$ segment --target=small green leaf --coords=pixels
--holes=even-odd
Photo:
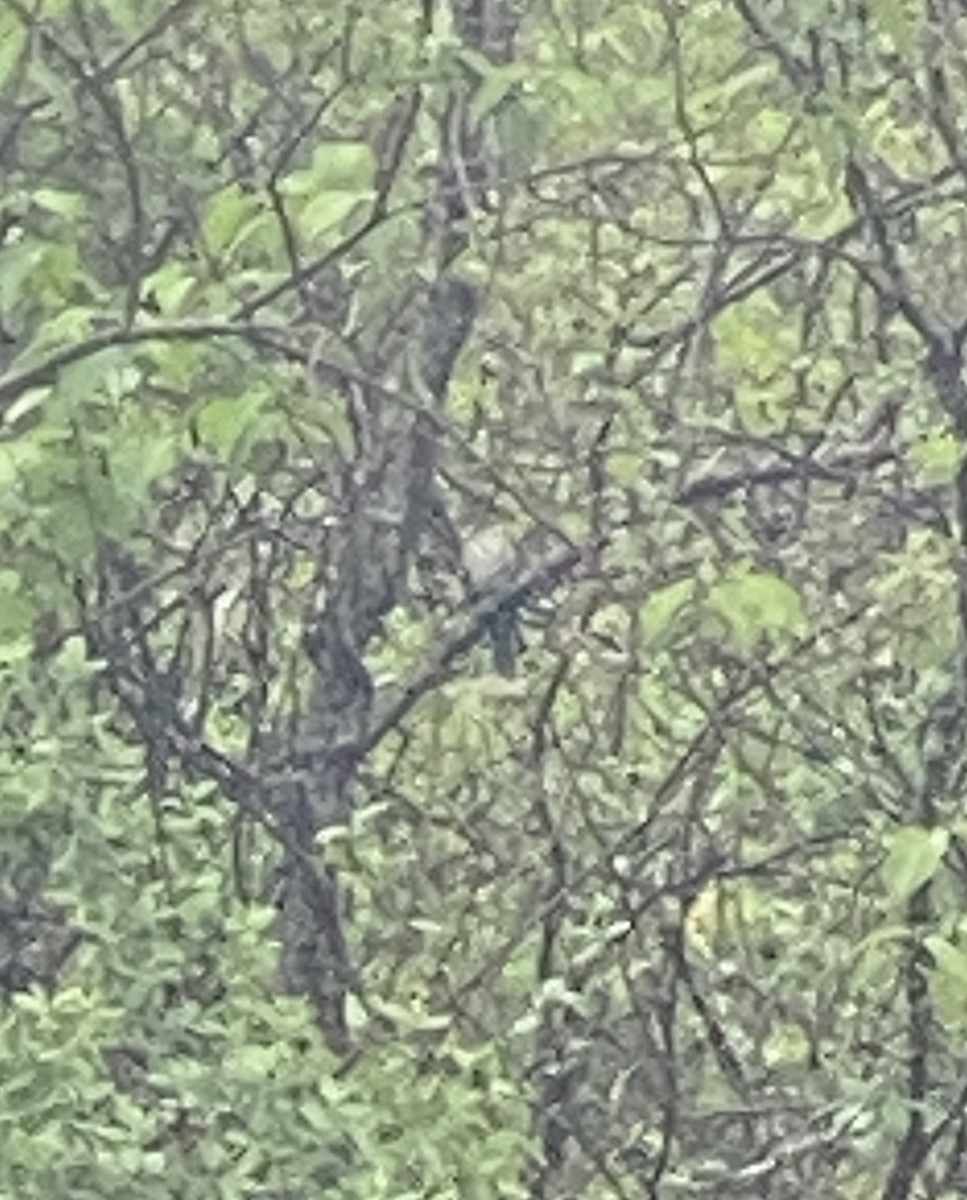
[[[790,1064],[798,1064],[807,1061],[810,1049],[809,1042],[804,1031],[800,1026],[789,1023],[776,1025],[762,1047],[763,1059],[771,1067],[779,1067]]]
[[[528,77],[529,68],[517,63],[498,65],[493,64],[483,55],[475,51],[464,48],[460,55],[461,60],[473,71],[480,76],[480,83],[475,92],[470,107],[470,117],[475,126],[496,108],[512,89]]]
[[[910,455],[917,467],[921,481],[926,486],[937,486],[952,483],[957,473],[962,455],[962,446],[958,439],[950,432],[941,432],[924,437],[910,447]]]
[[[3,416],[3,424],[9,428],[13,428],[20,421],[39,407],[50,394],[50,389],[45,387],[27,389],[6,411]]]
[[[333,1126],[333,1114],[331,1109],[320,1101],[312,1097],[308,1097],[299,1103],[299,1111],[310,1127],[320,1133],[331,1133]]]
[[[788,324],[780,307],[772,297],[763,294],[748,299],[727,309],[716,317],[713,328],[718,362],[731,377],[766,383],[788,365],[792,344],[786,332]]]
[[[315,195],[321,191],[358,193],[373,190],[377,165],[374,153],[368,143],[355,141],[326,141],[318,147],[308,168],[293,172],[281,183],[280,190],[284,195],[296,197]]]
[[[167,264],[156,272],[146,281],[145,292],[153,297],[162,315],[169,316],[179,314],[183,309],[185,300],[198,285],[198,281],[193,275],[189,274],[181,264],[173,262]]]
[[[967,989],[967,954],[962,947],[956,946],[947,939],[938,935],[930,935],[925,940],[925,944],[934,959],[936,969],[953,981]]]
[[[0,16],[0,88],[4,85],[17,65],[27,45],[28,35],[27,27],[11,9],[6,9]]]
[[[578,377],[603,367],[606,361],[606,354],[602,351],[589,349],[575,352],[571,358],[571,374]]]
[[[130,357],[130,348],[123,346],[112,346],[89,355],[59,370],[54,394],[57,401],[66,402],[68,408],[84,404],[97,394],[102,393],[110,380],[116,378],[116,373],[123,370]]]
[[[47,319],[41,324],[34,339],[14,361],[15,368],[22,369],[44,359],[51,351],[82,340],[89,335],[95,315],[94,311],[86,307],[75,306],[65,308]]]
[[[608,455],[607,463],[609,475],[621,486],[632,486],[640,481],[642,476],[642,461],[640,453],[628,451],[615,451]]]
[[[923,826],[911,825],[898,830],[889,837],[887,857],[882,867],[882,875],[888,891],[895,900],[902,901],[908,898],[924,884],[933,878],[948,848],[950,837],[949,830],[938,828],[929,829]]]
[[[279,1047],[256,1044],[239,1045],[229,1053],[224,1064],[226,1070],[239,1079],[260,1080],[279,1065],[281,1055]]]
[[[781,429],[789,422],[789,398],[784,388],[773,381],[755,382],[740,382],[735,386],[733,394],[736,410],[744,431],[753,436],[766,437]]]
[[[696,89],[689,97],[689,107],[696,112],[718,111],[742,92],[751,91],[759,96],[766,85],[776,79],[775,65],[768,61],[760,61],[743,70],[729,73],[724,79],[718,80],[704,88]]]
[[[43,188],[31,193],[31,201],[37,206],[55,214],[70,218],[77,218],[85,213],[87,205],[86,198],[78,193],[52,188]]]
[[[365,190],[372,187],[376,171],[376,160],[372,149],[367,142],[333,141],[320,144],[313,161],[313,171],[318,182],[327,189],[354,191]]]
[[[263,406],[265,397],[259,393],[247,393],[240,396],[219,397],[207,403],[197,416],[197,430],[202,441],[224,459],[229,459],[242,438],[249,433]]]
[[[643,629],[649,638],[658,637],[666,631],[683,608],[689,604],[694,597],[695,583],[692,578],[681,580],[659,589],[650,595],[642,608],[641,616]]]
[[[776,575],[735,566],[724,580],[713,587],[709,595],[709,607],[726,621],[739,644],[746,649],[752,649],[763,634],[802,635],[808,628],[808,620],[799,593],[788,583]]]
[[[366,202],[371,198],[372,192],[324,192],[307,203],[300,214],[299,225],[309,238],[314,238],[340,225],[349,217],[359,204]]]
[[[870,11],[875,21],[893,44],[894,48],[902,55],[910,52],[914,49],[916,38],[916,27],[905,0],[872,0]]]
[[[215,194],[209,202],[203,219],[202,230],[205,243],[209,250],[216,254],[224,252],[236,237],[240,229],[255,216],[258,210],[258,200],[252,195],[242,190],[238,184],[232,184]]]
[[[23,296],[45,254],[44,246],[28,239],[3,248],[0,252],[0,307],[5,311],[13,311]]]

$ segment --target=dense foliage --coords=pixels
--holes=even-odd
[[[452,1200],[737,1197],[952,1200],[967,1193],[967,868],[964,530],[967,526],[967,5],[959,0],[311,0],[2,0],[0,36],[0,1199]],[[500,535],[500,571],[467,566],[487,541]]]

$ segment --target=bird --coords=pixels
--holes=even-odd
[[[478,530],[465,539],[462,546],[462,563],[469,586],[470,598],[475,601],[484,601],[512,585],[519,566],[518,552],[506,528],[500,524],[490,524]],[[513,608],[499,605],[486,619],[491,643],[494,668],[504,677],[513,677],[520,643],[517,615]]]

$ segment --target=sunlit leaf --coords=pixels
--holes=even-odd
[[[902,54],[909,54],[914,50],[918,24],[915,13],[905,0],[870,0],[870,12],[874,21],[888,37],[896,50]]]
[[[942,828],[933,828],[911,825],[898,830],[887,839],[887,856],[881,869],[884,883],[895,900],[906,900],[923,885],[934,877],[947,851],[950,839],[949,831]]]
[[[339,227],[356,209],[359,205],[369,199],[370,193],[357,193],[346,191],[324,192],[310,200],[302,209],[299,218],[299,223],[309,237],[315,238],[331,229]]]
[[[695,593],[695,581],[691,579],[683,579],[657,590],[649,595],[642,609],[641,616],[643,629],[650,638],[656,638],[665,633],[678,614],[693,601]]]
[[[358,194],[370,191],[374,183],[377,162],[369,143],[355,141],[324,141],[317,147],[310,166],[291,174],[282,182],[281,189],[284,194],[292,196],[311,196],[323,192],[346,192]]]
[[[20,60],[28,41],[28,25],[12,7],[5,7],[0,13],[0,87],[3,87]]]
[[[223,253],[238,235],[240,229],[256,215],[259,205],[258,199],[235,183],[215,194],[207,205],[202,222],[202,231],[205,242],[210,251],[215,254]]]
[[[967,996],[967,951],[962,947],[955,945],[947,939],[938,935],[930,935],[925,940],[925,944],[933,956],[937,969],[956,982],[964,989],[965,996]]]
[[[731,628],[738,642],[750,650],[763,634],[782,634],[798,636],[806,632],[809,625],[802,599],[796,589],[779,576],[744,567],[734,567],[725,578],[710,589],[707,603],[710,609],[720,615]]]
[[[196,420],[199,435],[204,443],[210,447],[221,457],[226,460],[230,457],[240,441],[250,433],[262,410],[265,402],[265,396],[258,392],[248,392],[238,396],[227,396],[214,399],[205,404],[198,414]]]
[[[50,188],[42,188],[31,193],[31,201],[39,207],[61,216],[73,218],[79,217],[86,211],[87,205],[86,198],[80,193]]]
[[[925,486],[936,486],[952,482],[960,465],[964,449],[959,439],[949,432],[941,431],[924,437],[913,443],[910,449],[910,455]]]

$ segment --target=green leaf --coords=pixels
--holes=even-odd
[[[910,825],[896,831],[887,840],[888,854],[881,868],[884,882],[891,896],[898,901],[906,900],[924,884],[933,878],[948,848],[950,837],[949,830]]]
[[[368,143],[357,141],[326,141],[319,145],[308,168],[293,172],[282,181],[280,189],[283,195],[296,197],[315,195],[322,191],[362,193],[373,190],[377,166],[375,155]]]
[[[289,175],[279,187],[282,194],[303,204],[297,206],[296,220],[298,227],[312,241],[334,229],[340,229],[359,207],[369,202],[373,196],[376,167],[375,157],[367,142],[324,142],[317,150],[309,167]]]
[[[704,88],[694,90],[687,96],[689,108],[697,112],[705,111],[702,115],[707,117],[709,113],[727,105],[742,92],[751,91],[758,97],[762,97],[763,85],[776,79],[776,70],[774,65],[767,61],[760,61],[741,71],[731,73],[724,78]]]
[[[125,346],[112,346],[98,351],[59,369],[54,394],[56,399],[66,401],[72,412],[96,395],[106,391],[130,361],[131,349]]]
[[[229,460],[243,438],[251,431],[253,424],[257,421],[265,402],[265,396],[258,392],[249,392],[239,396],[220,397],[208,402],[200,411],[196,419],[198,433],[202,441],[225,461]]]
[[[799,1064],[807,1062],[810,1049],[810,1044],[803,1029],[798,1025],[789,1022],[775,1025],[762,1046],[763,1061],[771,1067],[779,1067],[790,1064]]]
[[[695,581],[689,578],[677,581],[650,594],[641,611],[642,627],[648,638],[657,638],[666,631],[680,612],[693,600],[695,592]]]
[[[930,935],[924,940],[926,946],[934,958],[936,969],[967,990],[967,952],[961,947],[954,944],[944,937],[937,935]]]
[[[35,205],[48,211],[64,217],[76,218],[81,216],[86,212],[87,202],[84,196],[75,192],[51,188],[43,188],[31,193],[30,198]]]
[[[259,206],[258,199],[250,193],[246,192],[237,184],[232,184],[215,194],[207,205],[202,224],[202,233],[206,245],[211,252],[217,255],[226,251],[237,236],[242,227],[258,214]]]
[[[787,425],[789,416],[789,397],[785,388],[772,382],[739,382],[732,392],[737,413],[743,429],[750,435],[764,437],[774,434]]]
[[[50,389],[46,387],[29,388],[3,414],[2,423],[12,430],[18,423],[37,409],[50,396]]]
[[[14,368],[21,369],[44,360],[52,351],[82,340],[90,334],[95,314],[89,307],[71,306],[44,320],[33,339],[13,363]],[[80,367],[85,360],[79,360],[68,368]]]
[[[320,235],[342,224],[358,206],[371,198],[372,192],[338,192],[327,191],[317,196],[304,206],[299,217],[299,225],[308,237],[314,239]]]
[[[471,102],[469,116],[474,125],[478,124],[499,105],[513,88],[528,77],[530,70],[528,66],[518,63],[495,65],[483,55],[465,47],[458,57],[480,77],[481,82],[475,91]]]
[[[19,18],[13,9],[5,7],[0,14],[0,87],[3,87],[18,64],[27,45],[28,37],[27,27]]]
[[[579,377],[603,367],[607,359],[606,353],[599,350],[589,349],[577,351],[572,354],[570,367],[572,375]]]
[[[172,262],[159,269],[145,283],[145,294],[153,296],[162,315],[167,316],[177,315],[183,311],[185,301],[194,289],[198,288],[198,279],[186,270],[182,263]]]
[[[36,608],[25,593],[22,580],[17,572],[6,570],[0,570],[0,639],[5,643],[15,643],[28,632],[36,616]]]
[[[707,602],[710,609],[724,619],[742,648],[750,651],[764,634],[802,635],[808,630],[809,624],[800,595],[790,584],[778,576],[740,566],[732,569],[726,579],[712,587]]]
[[[905,0],[870,0],[869,10],[874,21],[883,31],[901,55],[909,54],[916,48],[917,22]]]
[[[855,946],[852,953],[854,963],[853,984],[854,990],[861,991],[886,975],[892,970],[896,957],[897,948],[902,945],[908,934],[908,929],[904,924],[885,925],[875,929]]]
[[[136,511],[141,512],[148,499],[151,484],[171,471],[176,464],[178,448],[174,436],[145,422],[132,424],[113,439],[108,449],[111,476],[119,495],[132,504]]]
[[[962,458],[963,448],[958,438],[950,432],[939,432],[924,437],[910,446],[910,455],[918,470],[918,476],[924,486],[937,486],[951,483],[956,476]]]
[[[278,1067],[282,1058],[282,1048],[278,1046],[267,1046],[254,1043],[236,1047],[227,1055],[224,1064],[224,1069],[238,1079],[263,1080],[267,1074]]]
[[[15,309],[28,289],[24,286],[30,282],[45,254],[45,246],[35,241],[27,239],[0,249],[0,308],[7,312]]]
[[[595,78],[587,72],[576,68],[560,67],[542,74],[541,85],[546,85],[551,93],[554,105],[560,105],[575,116],[587,118],[595,127],[604,126],[617,120],[619,115],[618,101],[611,87],[607,82]]]
[[[526,174],[538,158],[548,139],[549,114],[529,102],[530,98],[518,97],[498,108],[493,117],[508,176],[512,178]]]
[[[368,143],[360,141],[334,141],[322,143],[314,156],[313,169],[315,177],[322,186],[331,190],[361,191],[372,188],[375,178],[377,163],[372,149]]]
[[[299,1111],[310,1127],[320,1133],[325,1134],[333,1132],[333,1113],[331,1108],[315,1098],[308,1097],[299,1104]]]
[[[788,364],[791,344],[788,334],[781,334],[787,327],[783,314],[776,301],[767,295],[760,294],[727,309],[716,318],[713,327],[718,361],[727,372],[761,382],[767,381]]]
[[[788,136],[794,119],[791,114],[780,109],[766,106],[757,110],[746,125],[745,132],[751,145],[761,152],[769,154],[775,153]]]
[[[641,480],[643,472],[642,456],[637,452],[621,450],[611,452],[607,457],[608,472],[617,483],[624,486],[633,486]]]

